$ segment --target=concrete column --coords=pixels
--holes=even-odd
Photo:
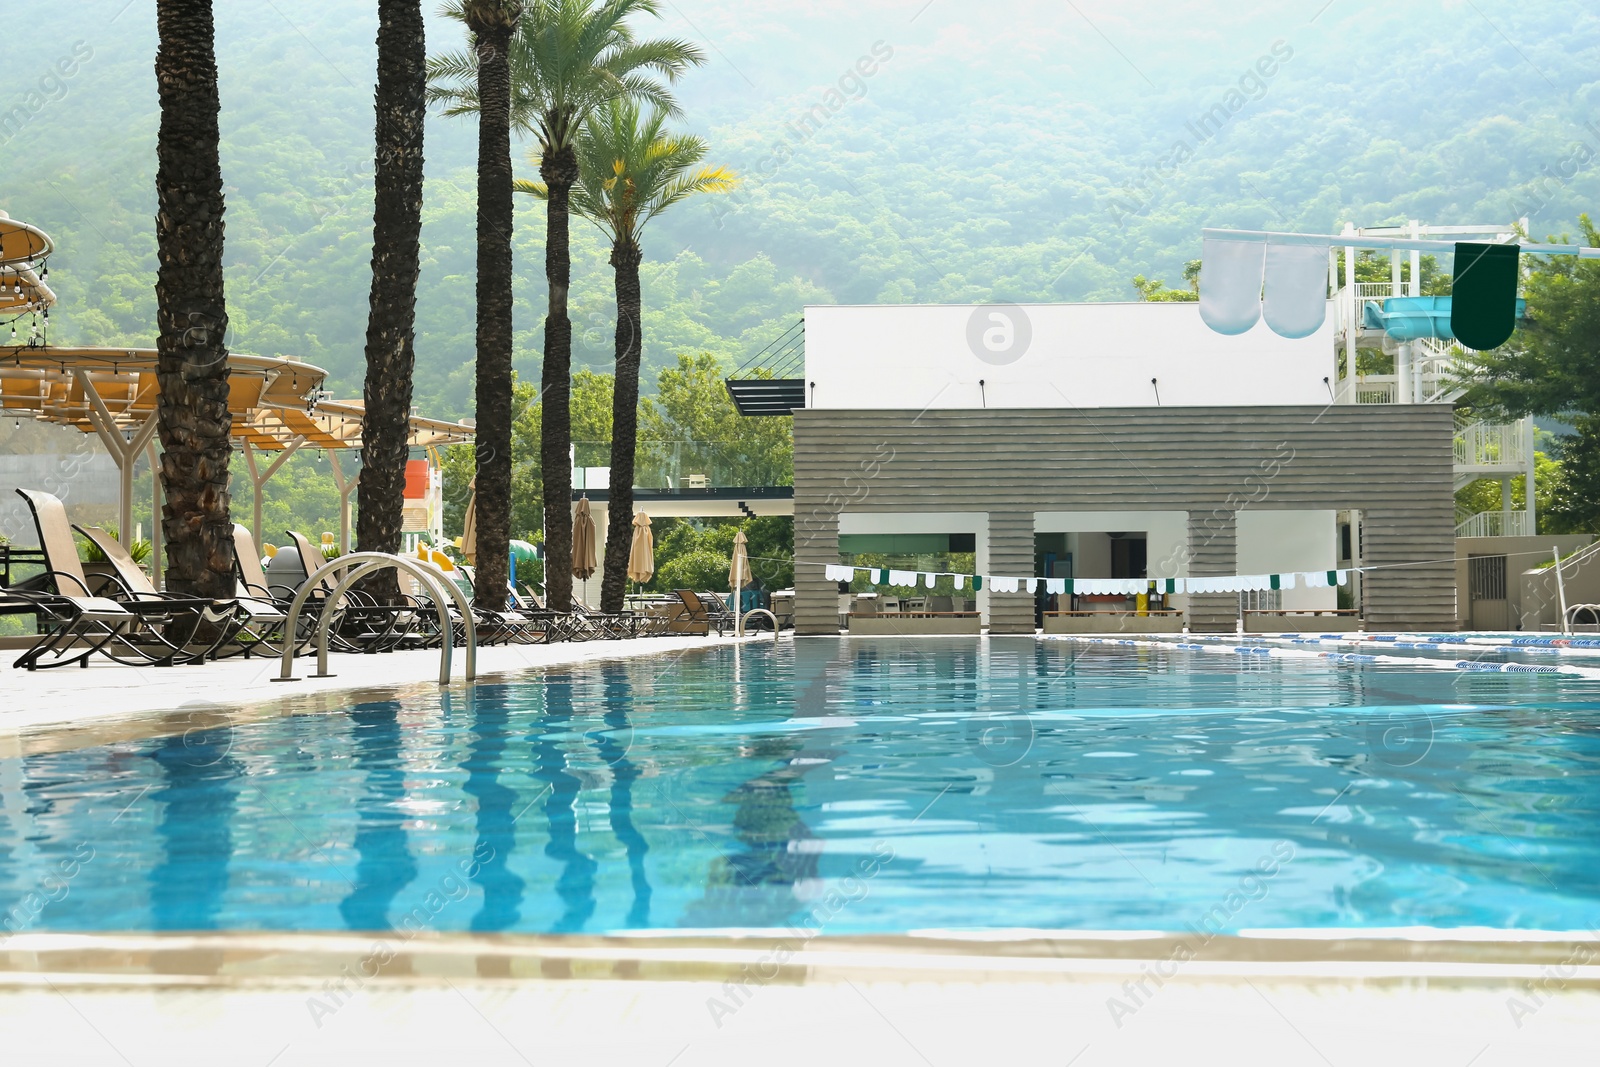
[[[1414,505],[1405,509],[1363,509],[1364,548],[1361,562],[1372,569],[1364,574],[1363,607],[1367,630],[1444,631],[1455,629],[1458,619],[1452,496],[1447,483],[1442,487],[1418,491]]]
[[[1410,260],[1410,275],[1408,291],[1408,295],[1412,297],[1421,297],[1421,251],[1414,249],[1409,252]],[[1409,220],[1409,228],[1412,238],[1420,238],[1421,228],[1419,220]]]
[[[1191,511],[1188,515],[1189,539],[1188,575],[1192,577],[1226,576],[1239,573],[1237,555],[1236,511],[1219,507],[1208,511]],[[1188,596],[1187,621],[1190,631],[1202,633],[1235,632],[1238,621],[1238,593],[1192,594]]]
[[[1345,387],[1344,403],[1353,402],[1356,379],[1356,366],[1362,306],[1357,294],[1355,275],[1355,265],[1356,251],[1354,247],[1346,246],[1344,251],[1345,294],[1347,327],[1345,337],[1345,375],[1341,383]],[[1353,228],[1347,226],[1346,232],[1353,232]]]
[[[823,564],[839,563],[839,511],[820,503],[803,502],[797,492],[795,520],[795,623],[797,635],[837,635],[839,631],[837,583],[826,579]]]
[[[988,547],[988,568],[991,573],[1009,577],[1031,578],[1035,576],[1034,549],[1035,524],[1032,512],[1002,512],[989,514]],[[1023,593],[991,593],[989,597],[989,625],[991,634],[1033,634],[1035,630],[1033,593],[1031,583]]]
[[[1533,536],[1537,534],[1537,518],[1535,473],[1536,469],[1536,440],[1534,420],[1530,417],[1525,417],[1523,423],[1526,462],[1525,487],[1526,535]],[[1510,510],[1508,491],[1506,510]]]

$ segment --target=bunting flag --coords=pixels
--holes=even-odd
[[[857,573],[873,584],[932,590],[938,577],[950,577],[957,591],[965,591],[970,583],[973,591],[989,590],[998,593],[1035,593],[1042,582],[1045,593],[1088,596],[1134,596],[1142,594],[1215,594],[1257,591],[1329,588],[1348,585],[1350,570],[1339,570],[1241,575],[1204,576],[1184,578],[1078,579],[970,575],[941,572],[921,572],[882,568],[865,568],[828,564],[823,567],[826,581],[852,582]]]
[[[1517,245],[1462,243],[1456,245],[1452,283],[1451,330],[1463,346],[1479,350],[1493,349],[1503,344],[1511,337],[1515,327],[1520,249]]]
[[[1199,310],[1202,320],[1214,331],[1228,335],[1242,334],[1254,326],[1261,313],[1261,296],[1267,245],[1260,238],[1208,236],[1203,239]]]
[[[1329,239],[1315,236],[1295,237],[1275,235],[1267,242],[1263,294],[1263,319],[1274,333],[1292,339],[1308,337],[1321,328],[1326,317]]]

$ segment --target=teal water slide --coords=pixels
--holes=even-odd
[[[1404,342],[1427,338],[1449,341],[1456,339],[1451,326],[1452,296],[1425,296],[1421,297],[1393,297],[1364,303],[1362,322],[1364,328],[1383,331],[1394,340]],[[1516,318],[1520,321],[1526,317],[1526,300],[1519,298],[1516,302]]]

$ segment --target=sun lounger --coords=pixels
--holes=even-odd
[[[52,494],[18,488],[17,493],[27,503],[33,515],[47,571],[33,583],[49,582],[49,593],[6,590],[13,607],[29,596],[44,610],[39,619],[45,638],[16,661],[15,666],[32,669],[77,663],[84,666],[96,651],[120,663],[149,666],[200,662],[237,630],[237,609],[231,604],[218,604],[204,599],[136,593],[114,574],[110,581],[111,596],[94,596],[82,566],[64,505]]]
[[[674,591],[682,603],[682,609],[674,619],[671,628],[680,631],[707,633],[714,628],[720,636],[735,625],[732,616],[720,598],[710,594],[702,594],[692,590],[681,589]]]

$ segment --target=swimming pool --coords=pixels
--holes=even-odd
[[[1012,639],[815,639],[556,669],[462,691],[417,690],[332,713],[273,714],[112,744],[0,760],[0,922],[12,931],[361,930],[586,933],[804,929],[825,935],[1033,929],[1238,932],[1251,929],[1477,927],[1574,931],[1593,928],[1600,901],[1600,690],[1593,681],[1557,674],[1442,671],[1425,666]]]

